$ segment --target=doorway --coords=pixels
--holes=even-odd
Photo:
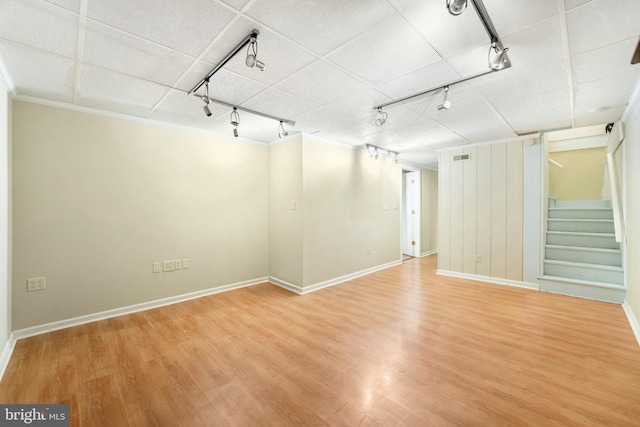
[[[403,176],[402,183],[402,257],[403,261],[420,256],[420,233],[421,213],[420,206],[421,202],[420,177],[420,169],[403,168],[402,172]]]

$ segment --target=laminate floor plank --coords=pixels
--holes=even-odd
[[[437,256],[407,259],[403,264],[302,296],[267,283],[40,335],[18,341],[0,386],[0,403],[70,403],[72,426],[105,426],[406,426],[638,426],[640,418],[640,349],[621,306],[617,305],[436,275]]]

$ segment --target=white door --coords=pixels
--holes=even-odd
[[[416,171],[403,171],[403,238],[402,247],[403,254],[411,256],[419,256],[419,244],[418,240],[419,232],[419,200],[419,184],[420,174]]]

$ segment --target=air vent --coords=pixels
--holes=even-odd
[[[453,157],[453,161],[461,161],[470,160],[470,154],[462,154],[460,155],[454,155]]]

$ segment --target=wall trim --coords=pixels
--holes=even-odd
[[[15,98],[17,95],[17,89],[14,82],[9,73],[3,58],[0,53],[0,82],[5,88],[9,94],[11,98]]]
[[[537,284],[507,279],[498,278],[451,271],[438,269],[436,273],[440,275],[449,276],[454,277],[495,284],[516,287],[539,291],[539,285]]]
[[[249,280],[193,292],[170,297],[113,309],[44,324],[12,331],[16,340],[22,339],[55,331],[98,321],[157,308],[199,298],[211,295],[269,282],[267,276]]]
[[[0,356],[0,381],[1,381],[5,372],[15,347],[16,341],[15,334],[11,333]]]
[[[398,260],[376,266],[363,270],[311,285],[301,287],[271,276],[269,278],[269,282],[275,285],[300,295],[304,295],[329,287],[333,286],[385,269],[402,264],[402,260]]]
[[[627,317],[634,334],[639,345],[640,345],[640,323],[633,312],[633,311],[628,303],[627,299],[625,299],[622,305],[624,311]]]
[[[534,133],[521,135],[516,137],[506,138],[501,139],[468,144],[464,145],[464,148],[473,148],[502,143],[519,142],[533,139],[535,140],[541,137],[542,133]],[[458,144],[457,146],[447,147],[440,148],[436,150],[438,153],[443,152],[448,152],[456,150],[462,148]]]
[[[436,254],[438,253],[438,249],[434,249],[429,251],[421,253],[419,256],[420,257],[425,257]]]

